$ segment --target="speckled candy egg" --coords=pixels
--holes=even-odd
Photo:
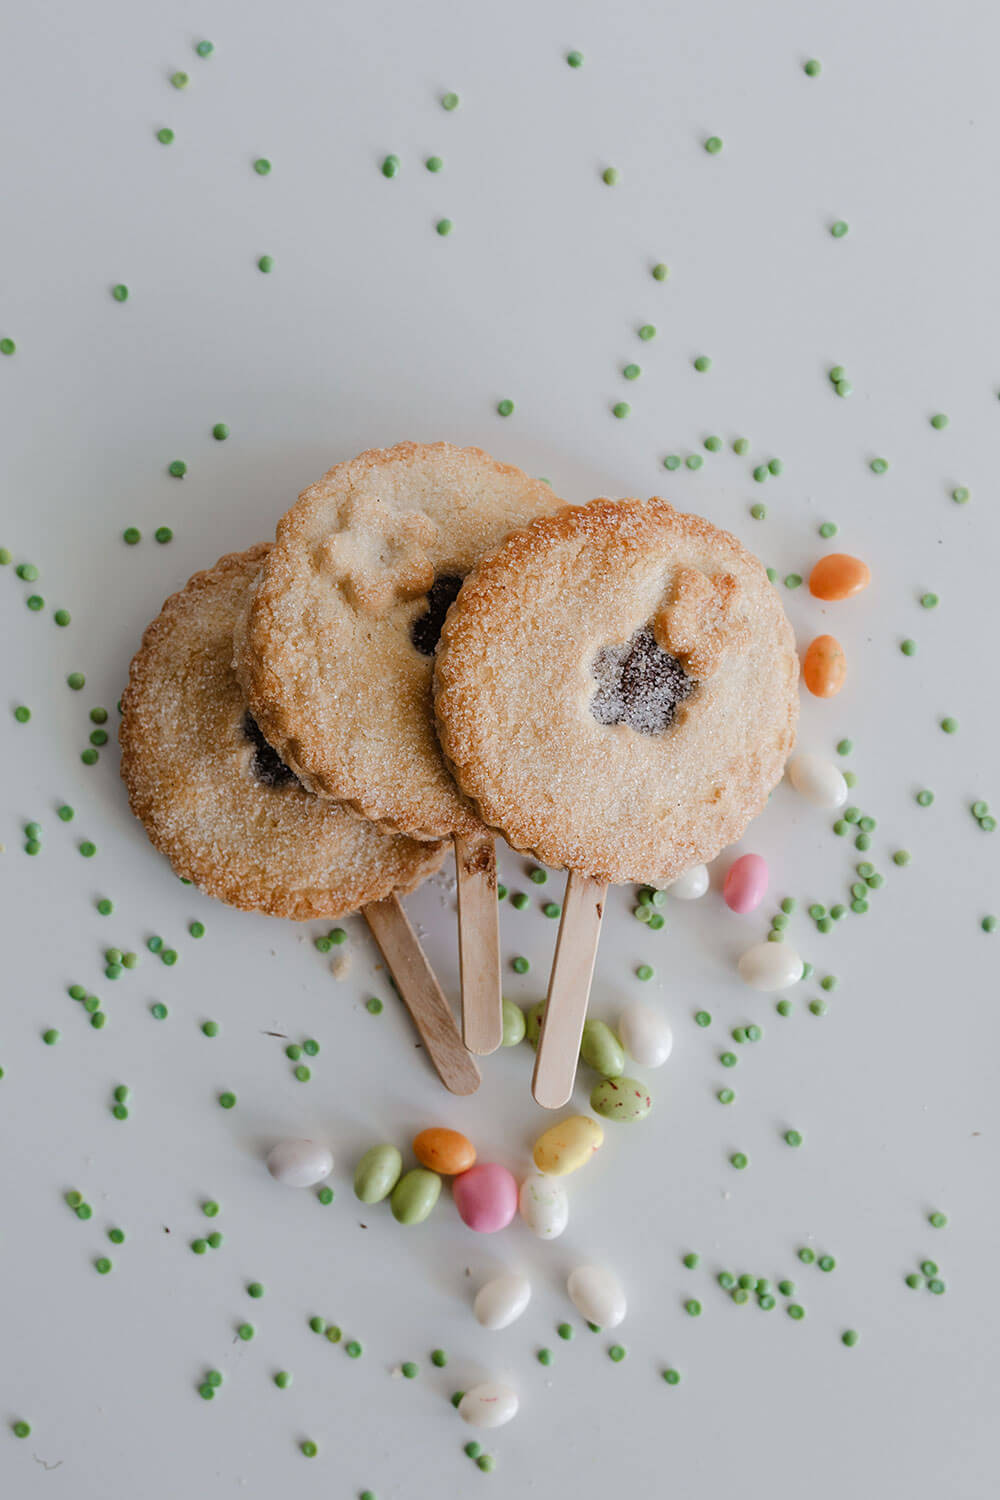
[[[531,1285],[525,1276],[514,1273],[509,1273],[494,1278],[483,1285],[475,1297],[473,1305],[474,1316],[481,1326],[490,1330],[497,1331],[507,1327],[519,1318],[525,1311],[531,1299]]]
[[[584,1318],[604,1329],[611,1329],[619,1325],[625,1318],[627,1307],[625,1292],[616,1274],[606,1267],[592,1265],[576,1268],[570,1274],[567,1281],[567,1290],[573,1304]]]
[[[506,1424],[517,1414],[519,1403],[517,1395],[513,1389],[498,1382],[488,1381],[475,1386],[463,1395],[458,1407],[459,1415],[469,1424],[475,1427],[485,1429],[497,1428]]]
[[[517,1210],[518,1198],[517,1183],[508,1169],[497,1163],[480,1163],[455,1178],[453,1185],[453,1194],[456,1206],[463,1221],[469,1228],[481,1233],[491,1233],[505,1228],[512,1220]]]
[[[593,1088],[590,1098],[590,1104],[593,1111],[606,1119],[622,1123],[639,1121],[647,1116],[652,1106],[651,1097],[644,1085],[634,1079],[621,1077],[604,1080]]]
[[[618,1031],[627,1054],[642,1066],[657,1068],[668,1059],[672,1050],[673,1038],[671,1026],[664,1015],[653,1007],[642,1002],[636,1001],[626,1007],[619,1018]]]
[[[333,1169],[333,1156],[328,1148],[314,1141],[293,1139],[279,1142],[269,1152],[266,1161],[268,1171],[275,1180],[291,1187],[308,1187],[324,1180]]]
[[[523,1181],[519,1194],[519,1211],[522,1219],[535,1235],[544,1240],[554,1239],[563,1233],[568,1223],[569,1211],[568,1196],[563,1186],[549,1176],[534,1172]]]
[[[599,1123],[586,1116],[575,1115],[567,1118],[550,1127],[536,1140],[533,1150],[534,1163],[539,1172],[551,1175],[565,1175],[579,1170],[603,1144],[603,1131]]]

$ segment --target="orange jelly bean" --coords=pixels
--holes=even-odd
[[[825,601],[837,601],[852,597],[867,587],[871,580],[871,571],[862,560],[847,554],[833,553],[820,559],[812,570],[809,581],[809,588],[812,595]]]
[[[808,647],[803,661],[802,674],[808,691],[816,697],[829,698],[839,693],[846,679],[847,669],[846,659],[842,646],[832,635],[821,635],[814,639]]]
[[[413,1139],[413,1150],[421,1165],[442,1175],[451,1176],[466,1172],[476,1161],[476,1150],[472,1143],[460,1132],[442,1127],[424,1129]]]

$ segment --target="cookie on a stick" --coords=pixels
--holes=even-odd
[[[661,886],[738,839],[778,782],[795,737],[798,666],[791,627],[763,567],[736,539],[698,516],[679,513],[663,499],[600,500],[537,521],[509,538],[468,575],[443,629],[435,666],[435,705],[441,745],[458,784],[488,826],[501,830],[513,846],[570,871],[533,1079],[534,1098],[547,1107],[560,1107],[570,1097],[608,883],[634,881]]]
[[[431,694],[433,660],[443,619],[467,572],[510,531],[562,506],[548,485],[471,448],[403,443],[388,450],[372,450],[335,467],[302,494],[282,520],[236,635],[236,668],[247,702],[266,739],[310,791],[345,803],[363,815],[412,838],[454,840],[458,881],[463,1030],[467,1047],[480,1054],[495,1050],[503,1034],[494,841],[446,771],[435,734]]]
[[[240,908],[300,920],[337,917],[361,909],[378,941],[437,1072],[451,1092],[466,1094],[476,1089],[480,1078],[398,899],[441,865],[446,846],[390,833],[343,807],[309,794],[270,746],[249,713],[232,668],[232,632],[250,586],[270,549],[266,544],[222,558],[166,601],[134,657],[122,702],[121,767],[131,805],[155,846],[167,855],[175,870],[207,893]]]

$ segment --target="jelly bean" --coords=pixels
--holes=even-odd
[[[799,955],[788,944],[763,941],[754,945],[744,952],[738,962],[740,976],[746,984],[755,989],[767,992],[773,992],[796,983],[802,978],[803,964]]]
[[[525,1014],[526,1024],[525,1036],[532,1048],[537,1048],[541,1029],[541,1025],[546,1002],[542,1000],[529,1007]]]
[[[763,899],[768,887],[768,868],[766,860],[760,855],[749,853],[736,859],[727,873],[723,888],[723,896],[728,908],[739,914],[746,914],[756,909]]]
[[[452,1190],[456,1206],[464,1223],[476,1232],[491,1233],[504,1228],[511,1222],[517,1210],[518,1192],[516,1180],[506,1168],[497,1163],[480,1163],[455,1178]]]
[[[285,1140],[275,1145],[268,1154],[266,1161],[268,1171],[275,1180],[292,1187],[307,1187],[323,1181],[333,1169],[333,1157],[329,1149],[318,1143],[307,1140]]]
[[[522,1218],[535,1235],[542,1239],[552,1239],[561,1235],[567,1226],[569,1213],[568,1197],[562,1185],[543,1175],[533,1173],[523,1181],[519,1195],[519,1211]]]
[[[617,1077],[624,1071],[625,1055],[621,1044],[607,1023],[599,1020],[587,1020],[584,1025],[580,1050],[580,1055],[584,1062],[604,1077]]]
[[[594,1112],[604,1118],[620,1122],[633,1122],[646,1118],[652,1106],[652,1099],[643,1085],[634,1079],[620,1077],[606,1079],[594,1088],[590,1097],[590,1105]]]
[[[625,1293],[616,1274],[608,1268],[599,1266],[585,1266],[574,1269],[568,1277],[567,1290],[574,1305],[584,1318],[604,1329],[614,1328],[624,1320],[627,1308]]]
[[[502,1002],[502,1046],[509,1047],[519,1044],[524,1039],[526,1028],[526,1021],[524,1011],[513,1002],[505,998]]]
[[[813,596],[825,601],[837,601],[852,597],[866,588],[871,580],[870,569],[863,561],[847,554],[831,553],[819,560],[814,567],[809,577],[809,590]]]
[[[625,1049],[629,1056],[643,1066],[659,1067],[666,1061],[672,1050],[673,1039],[671,1027],[665,1017],[658,1011],[642,1002],[636,1001],[629,1005],[619,1018],[618,1031]]]
[[[473,1311],[477,1321],[485,1328],[496,1331],[507,1327],[522,1315],[528,1306],[531,1296],[531,1285],[523,1275],[508,1273],[490,1280],[481,1287],[474,1300]]]
[[[829,810],[838,808],[847,800],[848,788],[845,778],[836,765],[820,756],[808,752],[795,756],[786,769],[789,780],[796,791],[816,806]]]
[[[485,1429],[496,1428],[506,1424],[517,1414],[519,1404],[517,1395],[510,1387],[491,1381],[478,1384],[464,1394],[458,1406],[459,1415],[472,1426]]]
[[[409,1169],[399,1180],[391,1194],[391,1207],[394,1218],[402,1225],[418,1224],[426,1220],[437,1203],[441,1189],[441,1178],[435,1173],[423,1168]]]
[[[597,1122],[585,1116],[576,1115],[569,1117],[550,1127],[536,1140],[533,1150],[533,1159],[538,1171],[552,1175],[566,1175],[581,1168],[603,1143],[603,1130]]]
[[[845,654],[839,642],[831,635],[822,635],[815,638],[808,647],[803,661],[802,672],[806,687],[812,695],[822,698],[834,697],[843,687],[847,671]]]
[[[706,865],[698,863],[667,884],[666,889],[672,898],[684,900],[698,899],[706,893],[709,887],[709,873]]]
[[[475,1163],[476,1157],[475,1146],[462,1134],[454,1130],[434,1126],[421,1132],[413,1139],[413,1151],[421,1165],[443,1175],[452,1176],[468,1171]]]
[[[354,1173],[354,1191],[357,1198],[368,1205],[383,1201],[394,1189],[402,1172],[402,1155],[393,1145],[378,1145],[369,1149],[359,1161]]]

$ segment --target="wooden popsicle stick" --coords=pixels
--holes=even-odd
[[[399,991],[433,1064],[446,1088],[454,1094],[467,1095],[476,1091],[481,1081],[478,1068],[463,1043],[444,995],[398,897],[393,894],[362,908],[362,913],[392,973]]]
[[[489,833],[455,834],[454,843],[457,875],[459,943],[463,1040],[470,1052],[482,1055],[493,1053],[501,1044],[503,1029],[496,857],[494,839]]]
[[[532,1082],[532,1093],[537,1103],[549,1109],[561,1108],[569,1099],[572,1092],[604,910],[608,882],[571,870],[568,878]]]

